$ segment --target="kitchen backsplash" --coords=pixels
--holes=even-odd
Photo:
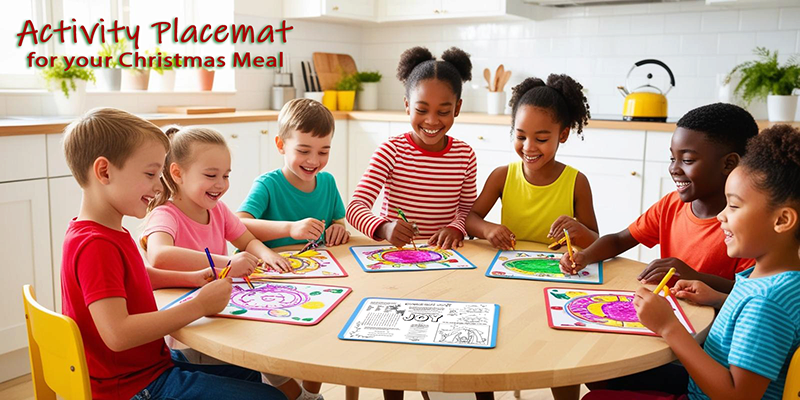
[[[778,50],[784,60],[793,53],[800,53],[800,5],[768,8],[728,9],[709,7],[703,1],[644,5],[582,7],[561,10],[551,19],[536,21],[407,25],[403,24],[362,26],[301,20],[290,20],[295,28],[287,44],[267,46],[237,45],[236,50],[268,55],[281,50],[291,58],[298,95],[302,95],[302,80],[299,76],[299,61],[309,61],[314,50],[353,55],[359,70],[378,70],[385,76],[380,84],[379,108],[394,110],[402,108],[403,88],[394,76],[399,56],[406,48],[417,45],[426,46],[438,55],[450,46],[457,46],[472,54],[473,81],[465,85],[463,111],[486,112],[486,91],[482,71],[486,66],[493,70],[501,63],[514,72],[505,91],[528,76],[546,77],[548,73],[567,73],[583,83],[593,114],[621,114],[622,98],[615,87],[625,84],[625,77],[634,62],[647,58],[659,59],[668,65],[675,75],[676,86],[668,95],[670,117],[678,117],[696,106],[717,101],[718,75],[728,72],[734,65],[753,58],[752,49],[757,46]],[[235,74],[235,93],[205,94],[89,94],[88,106],[111,105],[142,113],[154,112],[157,105],[178,104],[227,105],[242,109],[268,109],[272,72],[261,69],[236,69]],[[56,113],[50,94],[5,94],[0,97],[0,115],[45,115]],[[236,14],[234,22],[256,25],[275,23],[279,18]],[[750,107],[758,119],[767,117],[763,105]],[[645,81],[631,81],[633,87]],[[664,71],[651,70],[656,76]]]

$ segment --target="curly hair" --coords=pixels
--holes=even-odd
[[[555,120],[560,123],[562,129],[566,128],[575,129],[578,135],[582,136],[583,129],[591,116],[587,99],[582,92],[583,86],[568,75],[562,74],[549,74],[546,84],[541,78],[529,77],[512,89],[512,96],[509,104],[512,108],[512,130],[515,125],[516,114],[520,106],[540,107],[551,111]]]
[[[430,51],[426,48],[417,46],[406,50],[401,56],[397,71],[397,78],[404,84],[406,97],[408,97],[411,89],[415,88],[420,80],[436,79],[449,83],[457,99],[461,99],[462,83],[471,80],[471,74],[472,66],[469,54],[453,46],[441,55],[442,61],[437,61]]]
[[[743,157],[746,153],[748,140],[758,134],[758,126],[750,113],[741,107],[726,103],[715,103],[696,108],[685,114],[677,123],[677,127],[703,132],[710,141],[726,146],[726,152],[734,152]]]
[[[800,154],[800,130],[791,126],[781,124],[765,129],[758,135],[750,140],[747,145],[747,153],[740,164],[748,171],[756,187],[768,195],[770,207],[778,207],[787,203],[796,208],[800,207]],[[800,241],[800,228],[796,232],[796,236]]]

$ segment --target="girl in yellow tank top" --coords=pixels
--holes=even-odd
[[[587,177],[575,169],[555,160],[555,155],[560,143],[564,143],[574,128],[580,136],[590,116],[587,103],[580,84],[568,76],[551,74],[545,82],[537,78],[529,78],[513,88],[512,103],[512,134],[514,147],[521,160],[495,169],[488,178],[467,219],[467,231],[469,235],[489,240],[493,246],[506,250],[512,249],[516,240],[534,241],[548,244],[563,239],[565,228],[569,233],[572,243],[583,248],[587,247],[598,238],[598,227],[592,203],[591,191]],[[501,223],[497,224],[483,220],[499,198],[502,202]]]

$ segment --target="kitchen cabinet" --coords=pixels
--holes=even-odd
[[[40,134],[38,135],[25,135],[0,137],[0,182],[17,181],[22,180],[42,178],[47,177],[46,135]]]
[[[5,227],[0,234],[0,252],[4,257],[5,268],[1,286],[0,305],[0,355],[27,347],[27,336],[21,292],[22,285],[33,284],[38,302],[47,308],[53,309],[54,299],[50,250],[50,241],[48,201],[48,191],[46,178],[27,181],[0,183],[0,219]],[[44,157],[44,145],[38,153],[25,155],[31,158],[38,156]],[[44,144],[44,135],[37,135],[42,142]]]
[[[390,123],[383,122],[361,121],[349,121],[348,126],[348,188],[347,195],[341,194],[346,207],[349,202],[356,188],[368,166],[371,158],[376,149],[391,136],[401,133],[401,131],[390,131]],[[383,189],[375,201],[372,212],[377,215],[380,213],[380,206],[383,201]]]
[[[548,11],[533,5],[525,3],[521,0],[417,0],[405,1],[379,0],[378,17],[378,22],[428,20],[467,18],[516,19],[543,16]]]
[[[573,166],[584,174],[588,178],[592,192],[594,208],[597,219],[600,235],[618,232],[624,229],[641,214],[641,203],[643,183],[643,161],[607,159],[556,155],[556,159],[561,162]],[[637,246],[620,255],[632,259],[638,259],[639,250]]]
[[[284,18],[318,18],[338,20],[350,20],[376,22],[376,5],[374,0],[283,0],[283,10]]]
[[[218,130],[224,136],[231,153],[231,164],[230,187],[222,199],[229,208],[235,212],[247,196],[254,179],[260,175],[262,158],[260,154],[262,135],[261,130],[269,128],[267,123],[232,123],[228,124],[205,125],[203,126]]]

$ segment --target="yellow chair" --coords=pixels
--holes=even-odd
[[[56,394],[68,399],[91,399],[91,390],[88,371],[81,334],[76,324],[71,318],[52,312],[37,303],[32,289],[30,285],[24,285],[22,290],[28,337],[29,351],[35,399],[56,399]]]
[[[786,378],[783,395],[783,400],[795,400],[800,399],[800,347],[795,352],[795,353],[790,363]]]

